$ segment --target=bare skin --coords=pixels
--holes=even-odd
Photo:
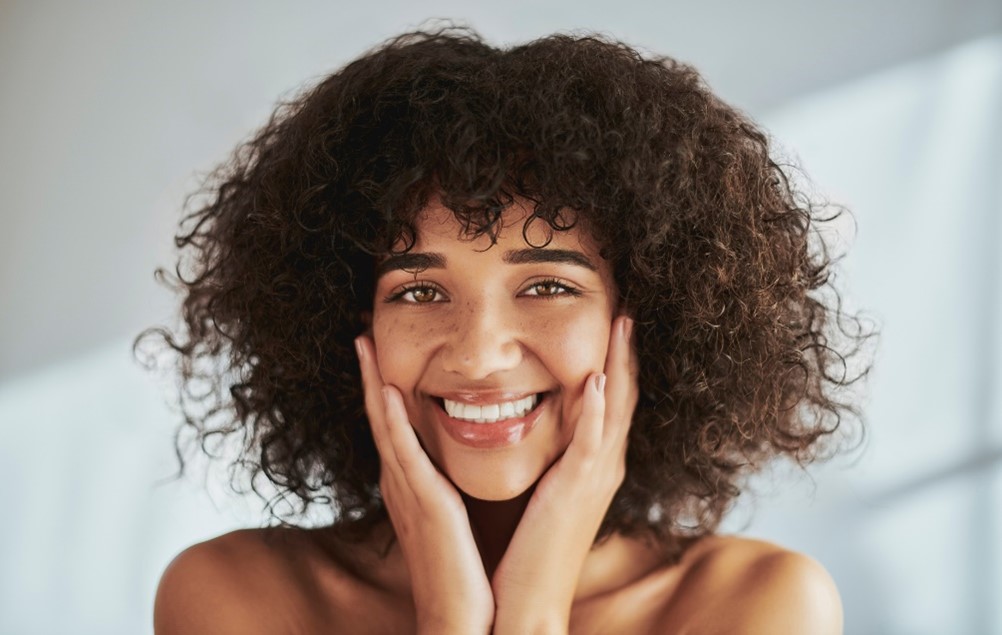
[[[841,612],[837,592],[825,570],[809,559],[768,544],[735,538],[709,537],[689,547],[679,563],[665,564],[652,544],[618,535],[593,546],[600,523],[625,475],[626,444],[637,397],[637,362],[631,339],[632,320],[617,313],[617,294],[610,270],[587,234],[578,229],[555,233],[546,249],[520,259],[527,246],[545,243],[521,232],[526,210],[508,212],[496,246],[463,237],[449,211],[433,204],[419,222],[414,253],[433,264],[422,269],[388,267],[378,278],[372,332],[356,340],[366,395],[366,408],[381,460],[380,487],[391,523],[378,526],[363,544],[342,544],[330,531],[282,529],[237,532],[188,549],[166,571],[157,594],[156,633],[438,633],[685,633],[841,633]],[[479,447],[442,431],[451,426],[446,401],[459,399],[478,406],[513,400],[536,394],[535,425],[523,438]],[[378,550],[392,535],[396,538],[385,558]]]
[[[395,547],[383,559],[377,546],[390,528],[384,527],[374,533],[372,545],[347,547],[322,530],[276,529],[240,530],[194,546],[179,555],[164,574],[158,593],[154,620],[156,634],[280,635],[285,634],[405,634],[418,632],[409,575],[399,548]],[[841,604],[829,575],[813,560],[768,543],[730,536],[711,536],[692,545],[677,564],[664,566],[642,542],[615,538],[614,575],[608,576],[609,587],[580,593],[574,602],[567,631],[576,635],[607,634],[753,635],[836,634],[842,632]]]

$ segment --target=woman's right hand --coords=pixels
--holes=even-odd
[[[490,633],[494,617],[494,597],[471,528],[466,508],[458,491],[436,468],[422,448],[410,423],[399,390],[384,384],[376,360],[374,344],[368,336],[360,336],[356,341],[364,385],[366,410],[376,445],[381,458],[380,487],[383,499],[409,571],[419,633]]]

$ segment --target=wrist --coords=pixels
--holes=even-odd
[[[570,622],[570,611],[554,610],[551,606],[548,610],[531,611],[524,608],[506,610],[500,605],[494,617],[494,635],[567,635]]]
[[[568,635],[569,629],[569,616],[561,614],[551,613],[540,615],[531,615],[523,613],[513,614],[499,612],[495,619],[494,628],[492,632],[495,635]]]
[[[538,580],[531,589],[519,584],[514,584],[509,579],[502,585],[503,576],[495,577],[494,585],[495,607],[493,635],[567,635],[569,631],[570,615],[573,602],[573,589],[564,588],[555,580]],[[550,590],[545,595],[542,590]]]
[[[450,615],[433,615],[418,613],[417,635],[481,635],[490,635],[494,619],[493,614],[477,614],[481,612],[468,610],[466,611],[457,611]]]
[[[485,626],[468,624],[450,623],[451,624],[437,623],[427,623],[423,624],[419,623],[416,631],[418,635],[479,635],[477,634],[490,635],[493,631],[490,625]]]

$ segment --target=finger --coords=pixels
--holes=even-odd
[[[637,379],[637,365],[636,354],[630,338],[634,321],[626,316],[620,316],[613,324],[606,362],[605,371],[608,378],[605,394],[605,436],[611,440],[625,440],[632,418],[638,396]]]
[[[380,456],[385,463],[396,463],[396,457],[386,431],[385,421],[386,417],[384,400],[382,395],[383,381],[376,362],[375,351],[372,341],[367,336],[359,336],[355,341],[359,359],[363,383],[365,408],[373,438]]]
[[[605,399],[604,394],[606,379],[605,374],[593,374],[586,380],[582,402],[582,410],[577,422],[571,442],[566,453],[577,460],[588,461],[598,453],[602,446],[603,432],[605,417]]]
[[[420,502],[422,494],[436,496],[439,492],[434,489],[434,479],[440,476],[421,446],[411,425],[399,392],[395,387],[385,384],[379,371],[373,343],[367,336],[356,338],[365,389],[366,408],[377,449],[381,458],[382,479],[386,479],[391,488],[406,499],[411,500],[415,498]]]
[[[387,435],[402,475],[412,490],[419,494],[418,499],[422,499],[420,493],[436,493],[432,489],[440,475],[421,445],[407,415],[401,395],[395,387],[387,385],[382,388],[386,406],[386,421]]]
[[[387,409],[383,392],[384,384],[377,364],[374,345],[371,339],[365,336],[359,336],[355,342],[359,357],[363,381],[366,411],[374,441],[380,457],[380,491],[385,505],[389,508],[396,503],[407,506],[407,501],[413,500],[413,494],[406,485],[406,479],[397,457],[396,452],[389,434]]]

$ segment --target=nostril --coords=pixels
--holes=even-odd
[[[465,329],[457,325],[456,329],[441,349],[441,359],[443,370],[461,374],[467,378],[479,380],[499,371],[511,370],[521,362],[521,348],[515,338],[507,335],[505,330],[495,328]]]

